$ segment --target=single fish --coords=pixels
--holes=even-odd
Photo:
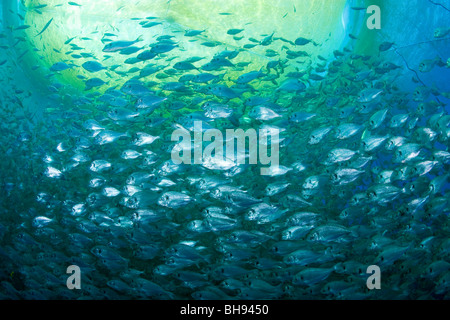
[[[135,40],[133,41],[114,41],[108,44],[104,47],[102,51],[105,52],[117,52],[125,49],[141,41],[142,41],[142,35]]]
[[[45,32],[52,22],[53,20],[53,18],[51,18],[46,24],[41,31],[42,32],[39,32],[36,36],[36,37],[40,35],[44,32]]]

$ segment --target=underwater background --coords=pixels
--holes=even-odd
[[[449,299],[450,281],[449,194],[450,1],[338,0],[215,0],[68,1],[2,0],[0,7],[0,187],[0,299]],[[176,128],[193,133],[195,122],[201,122],[204,129],[253,129],[279,133],[279,139],[267,145],[279,144],[279,165],[262,176],[259,170],[266,165],[204,159],[202,164],[176,164],[172,159],[172,150],[191,152],[171,139]],[[368,266],[380,266],[381,289],[368,290]],[[81,289],[68,289],[69,266],[79,266]],[[380,9],[381,29],[368,28],[376,11],[366,12],[371,4]],[[249,139],[247,149],[257,142]]]

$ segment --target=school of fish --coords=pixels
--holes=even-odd
[[[223,31],[242,45],[232,48],[207,38],[208,30],[186,30],[157,35],[150,43],[140,37],[133,39],[122,38],[117,29],[104,34],[96,45],[102,57],[84,51],[81,36],[71,34],[62,46],[68,57],[49,66],[37,65],[33,69],[43,72],[42,89],[33,90],[15,79],[23,57],[24,34],[31,26],[5,28],[1,33],[0,166],[0,299],[450,299],[449,166],[450,115],[447,103],[450,94],[424,85],[418,79],[415,92],[400,91],[395,80],[410,69],[384,60],[384,52],[395,49],[396,43],[381,43],[375,55],[356,54],[350,47],[335,51],[332,59],[309,55],[307,48],[322,45],[299,34],[297,39],[283,39],[278,32],[247,39],[245,26]],[[263,176],[258,165],[227,163],[210,167],[206,158],[202,165],[175,164],[170,156],[177,143],[171,140],[172,132],[180,127],[192,132],[197,121],[206,129],[279,130],[280,166]],[[417,74],[448,68],[447,57],[431,57],[421,62]],[[264,66],[233,61],[257,47],[266,50]],[[81,268],[81,290],[66,289],[67,267],[73,264]],[[380,266],[383,290],[367,290],[368,266]],[[134,18],[135,27],[145,32],[167,23],[158,17]],[[69,90],[60,75],[78,71],[84,88]],[[204,48],[202,57],[189,54],[184,45],[193,41]],[[43,37],[56,23],[52,18],[35,30],[36,37]],[[450,28],[436,30],[435,39],[448,36]],[[108,79],[123,78],[123,86],[113,86]],[[273,44],[282,44],[282,51],[270,50]],[[45,12],[45,5],[27,9]],[[81,6],[73,1],[62,5]],[[110,63],[120,58],[123,63]]]

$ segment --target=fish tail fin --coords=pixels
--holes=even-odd
[[[138,42],[143,41],[143,35],[141,35],[134,41]]]
[[[440,94],[439,89],[437,87],[435,82],[433,82],[431,88],[431,93],[435,96],[439,96]]]
[[[264,75],[267,75],[265,74],[264,74],[263,70],[267,67],[266,66],[262,66],[259,70],[259,72],[263,74]]]
[[[121,137],[126,138],[131,138],[133,137],[133,133],[129,132],[131,131],[127,131],[121,135],[123,136]]]
[[[440,67],[445,67],[447,65],[440,56],[437,56],[436,59],[437,65]]]

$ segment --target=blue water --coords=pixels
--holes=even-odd
[[[449,152],[450,34],[448,1],[409,1],[407,6],[391,1],[384,1],[382,30],[366,31],[365,12],[357,9],[360,1],[349,2],[343,18],[345,30],[353,35],[329,50],[325,42],[302,34],[285,38],[288,28],[271,33],[251,33],[251,24],[241,30],[224,24],[222,33],[235,38],[229,43],[214,39],[207,25],[190,35],[182,23],[169,18],[170,6],[163,10],[165,17],[109,18],[108,24],[99,19],[90,33],[56,35],[59,28],[70,30],[76,4],[42,6],[5,0],[0,7],[1,140],[0,171],[0,299],[178,299],[237,300],[281,299],[449,299],[450,280],[449,198]],[[188,136],[183,153],[194,153],[195,121],[200,122],[204,130],[215,129],[225,137],[226,130],[275,130],[279,135],[279,153],[271,150],[271,157],[279,156],[279,168],[264,175],[261,168],[277,168],[261,162],[261,153],[256,164],[228,161],[216,162],[203,152],[202,162],[175,163],[172,153],[178,146],[172,135],[178,128]],[[367,269],[377,265],[382,278],[378,283]],[[249,139],[241,153],[249,152],[257,141]],[[354,131],[343,131],[343,124],[352,124]],[[267,146],[273,148],[277,141],[273,136]],[[370,289],[370,283],[380,284],[380,289]],[[273,21],[274,29],[284,21]],[[57,15],[66,9],[64,19]],[[77,266],[75,273],[67,267]]]

